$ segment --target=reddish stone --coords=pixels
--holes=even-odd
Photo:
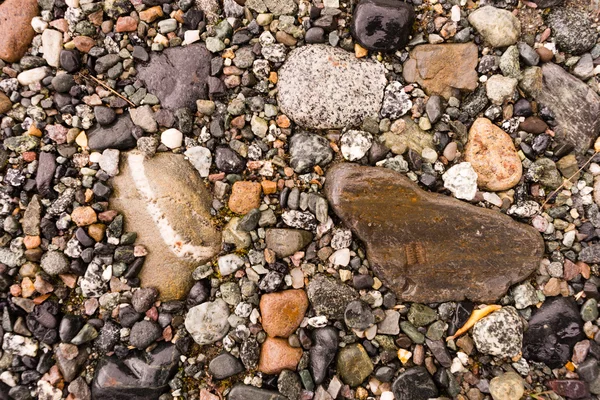
[[[73,40],[75,47],[80,51],[84,53],[88,53],[91,49],[96,44],[95,40],[89,37],[85,36],[78,36],[73,39]]]
[[[76,223],[77,226],[86,226],[94,223],[98,220],[95,212],[93,208],[88,206],[84,206],[82,207],[78,207],[74,209],[71,215],[72,220]]]
[[[232,192],[228,204],[232,212],[239,214],[246,214],[251,210],[259,207],[261,199],[260,195],[261,193],[261,186],[258,182],[244,181],[237,181],[232,187]]]
[[[132,17],[128,16],[123,16],[118,18],[116,25],[116,32],[132,32],[137,30],[137,27],[138,23],[136,19]]]
[[[282,337],[286,338],[296,331],[303,319],[308,306],[308,298],[304,290],[287,290],[282,292],[265,294],[260,298],[260,310],[262,318],[262,326],[269,336],[274,337]]]
[[[285,369],[295,371],[302,355],[302,349],[298,348],[294,348],[289,345],[287,339],[275,338],[268,337],[263,344],[261,349],[258,370],[266,374],[272,375],[276,375]]]
[[[9,62],[18,62],[27,50],[35,35],[35,33],[31,25],[32,18],[38,15],[38,0],[7,0],[0,5],[0,44],[0,59]]]
[[[547,384],[556,394],[572,399],[578,399],[590,397],[590,393],[587,385],[585,382],[578,380],[570,379],[568,380],[552,380],[547,382]]]

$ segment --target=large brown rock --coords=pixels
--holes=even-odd
[[[303,319],[309,304],[307,295],[304,290],[288,290],[280,292],[264,294],[260,300],[260,310],[262,318],[262,324],[263,328],[268,335],[272,337],[282,337],[286,338],[296,331]]]
[[[7,0],[0,5],[0,59],[9,62],[18,62],[27,50],[35,35],[35,33],[31,25],[32,18],[38,15],[38,4],[37,0]]]
[[[463,44],[429,44],[416,46],[410,53],[410,59],[404,64],[403,75],[405,80],[409,82],[416,82],[424,88],[428,95],[439,94],[447,99],[452,96],[459,97],[462,91],[473,91],[478,85],[478,75],[475,69],[478,62],[478,49],[474,43],[465,43]]]
[[[506,293],[509,286],[526,278],[536,269],[544,252],[543,239],[534,228],[517,222],[499,212],[470,205],[447,196],[426,192],[402,175],[389,169],[340,164],[328,170],[325,189],[329,202],[335,212],[342,220],[366,245],[369,262],[376,273],[402,300],[428,303],[468,299],[479,302],[495,301]]]
[[[161,153],[149,159],[145,159],[143,154],[133,151],[123,155],[121,162],[121,173],[113,179],[114,194],[111,200],[111,207],[122,212],[125,218],[126,230],[138,233],[138,242],[146,247],[149,253],[139,276],[143,287],[156,287],[160,292],[160,298],[164,301],[184,298],[193,284],[191,274],[195,267],[210,260],[220,249],[221,235],[213,225],[210,215],[210,196],[195,169],[183,156],[170,153]]]

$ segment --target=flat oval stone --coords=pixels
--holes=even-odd
[[[377,117],[382,103],[384,89],[387,83],[384,65],[365,60],[359,60],[352,54],[342,49],[320,44],[301,47],[290,52],[286,61],[279,71],[278,90],[278,100],[281,111],[301,126],[314,129],[333,129],[359,125],[366,116]]]
[[[501,129],[485,118],[478,118],[473,124],[469,132],[469,138],[465,150],[465,160],[471,164],[478,176],[478,187],[484,189],[494,191],[500,191],[510,189],[518,183],[522,175],[522,164],[511,137]]]
[[[368,259],[378,277],[403,300],[424,303],[469,300],[480,302],[495,301],[505,294],[509,286],[526,278],[537,268],[544,252],[544,245],[540,234],[532,227],[516,222],[509,217],[498,212],[474,206],[443,195],[425,192],[401,174],[388,169],[345,164],[339,164],[328,171],[325,190],[329,203],[338,216],[366,245]]]
[[[268,335],[272,337],[282,337],[286,338],[296,331],[302,320],[308,307],[308,298],[304,290],[287,290],[282,292],[265,294],[260,298],[260,310],[262,318],[262,324],[263,328]]]
[[[185,298],[194,281],[191,277],[192,272],[198,265],[206,262],[219,252],[222,237],[212,224],[210,213],[210,197],[195,169],[183,156],[170,153],[161,153],[146,160],[143,154],[134,151],[123,154],[121,164],[121,173],[113,179],[114,195],[111,199],[111,207],[124,213],[127,231],[137,232],[139,243],[145,246],[149,253],[139,276],[143,287],[157,287],[162,301]]]
[[[10,63],[19,61],[26,52],[34,37],[35,33],[31,25],[31,20],[38,15],[38,4],[37,0],[8,0],[0,5],[0,38],[0,59]]]
[[[476,29],[479,34],[483,37],[484,41],[494,47],[506,47],[514,44],[518,41],[521,31],[520,21],[510,11],[490,6],[484,6],[472,12],[468,18],[469,23]]]

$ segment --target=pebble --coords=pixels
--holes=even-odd
[[[229,314],[229,308],[225,302],[221,299],[217,299],[213,302],[208,302],[192,307],[185,318],[185,327],[197,344],[204,345],[211,344],[223,338],[229,330],[230,326],[228,320]]]
[[[489,384],[489,389],[493,399],[496,400],[518,400],[522,398],[524,393],[524,385],[523,380],[516,372],[507,372],[492,379]]]
[[[244,370],[244,366],[238,359],[227,353],[223,353],[212,359],[209,365],[209,370],[215,379],[225,379],[236,375]]]
[[[233,184],[231,193],[228,204],[229,208],[235,213],[240,214],[247,214],[250,210],[258,208],[261,202],[261,195],[262,187],[259,182],[243,181],[238,181]]]
[[[520,353],[523,340],[523,327],[519,316],[515,308],[508,306],[494,312],[478,321],[473,328],[473,339],[478,351],[490,355],[504,357],[513,357]]]
[[[235,254],[229,254],[224,256],[219,257],[218,262],[219,271],[221,276],[225,276],[229,275],[233,273],[239,269],[244,265],[244,261],[239,255]]]
[[[494,47],[506,47],[515,44],[518,40],[521,33],[521,28],[519,20],[509,11],[489,6],[485,6],[479,8],[470,14],[468,18],[469,23],[474,27],[487,43]]]
[[[265,294],[261,296],[260,303],[260,310],[262,318],[262,324],[263,328],[268,335],[272,337],[281,337],[286,338],[296,331],[303,319],[308,307],[308,299],[305,290],[287,290],[281,292]]]
[[[341,152],[345,159],[349,161],[356,161],[362,159],[366,154],[370,148],[372,143],[372,135],[368,132],[353,130],[349,130],[341,136]]]
[[[445,172],[442,176],[444,183],[444,187],[451,191],[456,198],[467,200],[472,200],[475,196],[477,192],[477,184],[478,176],[470,163],[466,162],[462,162],[453,166]]]
[[[183,140],[183,133],[176,129],[172,128],[164,131],[161,135],[161,143],[171,149],[175,149],[181,147]]]
[[[260,353],[260,357],[258,366],[258,370],[266,374],[278,374],[285,369],[291,370],[295,370],[299,362],[302,355],[302,349],[291,347],[288,343],[287,339],[268,337],[262,345]]]
[[[346,346],[339,351],[337,357],[337,371],[342,381],[353,388],[359,385],[372,373],[374,368],[372,362],[363,346],[359,344],[352,344]]]

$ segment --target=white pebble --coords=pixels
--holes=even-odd
[[[454,5],[451,9],[451,20],[455,22],[459,22],[461,17],[460,7],[458,5]]]
[[[200,40],[200,34],[199,30],[189,30],[184,33],[184,44],[187,45],[191,44]]]
[[[63,35],[61,32],[51,29],[47,29],[43,31],[42,35],[43,57],[47,61],[48,65],[58,68],[60,65],[60,54],[62,50],[63,44]]]
[[[308,319],[308,324],[313,327],[318,328],[320,328],[326,326],[328,322],[328,320],[326,316],[317,316]]]
[[[350,251],[348,248],[344,248],[336,251],[329,257],[329,261],[334,265],[341,266],[346,266],[349,264],[350,260]]]
[[[39,17],[34,17],[31,22],[31,24],[33,28],[36,33],[42,33],[48,27],[48,23],[38,16]]]
[[[44,78],[49,75],[51,71],[48,67],[37,67],[39,68],[34,68],[20,73],[17,77],[18,82],[23,86],[26,86],[40,82]]]
[[[424,161],[433,164],[437,160],[438,156],[437,152],[435,150],[428,147],[425,147],[423,150],[421,155]]]
[[[292,280],[292,287],[295,289],[299,289],[303,287],[304,287],[304,275],[301,269],[299,268],[293,268],[290,272],[290,273]]]
[[[226,276],[232,274],[244,265],[244,260],[239,256],[235,254],[230,254],[223,256],[218,259],[218,263],[219,271],[222,276]]]
[[[452,167],[443,174],[442,178],[444,182],[444,187],[450,190],[456,198],[467,200],[472,200],[475,196],[477,192],[477,174],[469,162],[462,162]]]
[[[381,400],[394,400],[394,395],[392,392],[388,391],[384,392],[382,392],[380,399]]]
[[[183,140],[183,134],[177,129],[172,128],[164,131],[161,135],[161,143],[171,149],[175,149],[181,147]]]

